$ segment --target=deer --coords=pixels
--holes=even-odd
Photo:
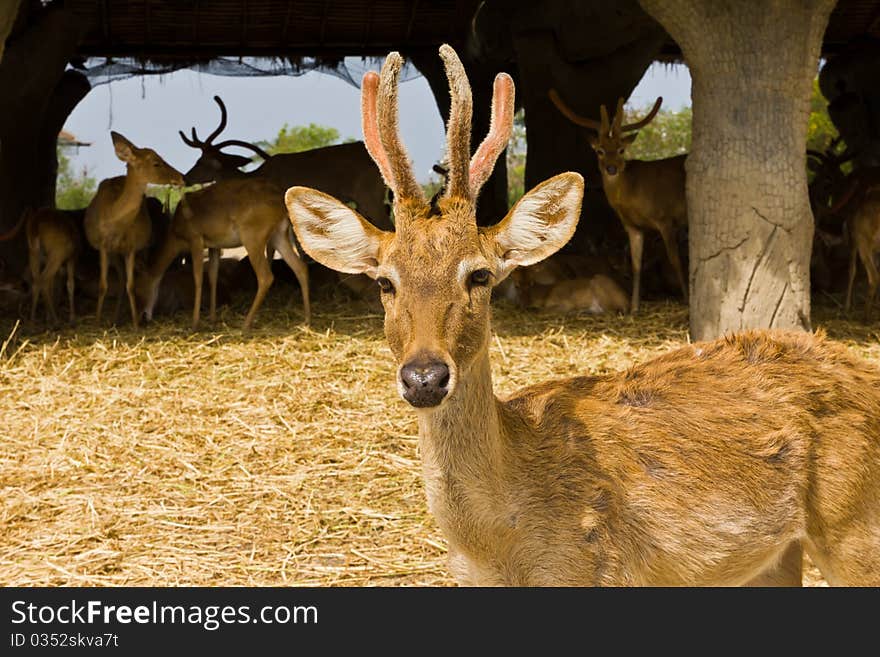
[[[385,312],[384,330],[395,362],[397,392],[415,411],[428,507],[448,542],[451,573],[463,585],[738,585],[764,580],[783,568],[783,556],[802,544],[831,584],[880,585],[880,371],[820,334],[757,329],[685,346],[620,372],[537,383],[499,398],[492,384],[490,290],[518,267],[531,265],[553,254],[572,237],[580,215],[584,183],[581,174],[565,171],[531,188],[494,226],[476,226],[477,195],[511,136],[515,89],[512,77],[500,72],[494,80],[490,129],[471,156],[472,92],[456,51],[444,43],[439,49],[449,82],[451,109],[447,130],[449,183],[436,217],[416,180],[398,130],[398,78],[404,60],[396,51],[388,55],[379,74],[366,72],[361,86],[364,140],[384,179],[395,192],[395,231],[381,231],[349,206],[320,191],[295,185],[284,194],[290,219],[302,248],[324,266],[348,273],[365,273],[377,281]]]
[[[201,151],[199,159],[184,176],[188,185],[200,184],[232,178],[261,177],[273,181],[283,189],[296,185],[311,186],[356,204],[360,212],[381,227],[390,227],[385,201],[385,187],[362,143],[352,142],[295,153],[270,154],[255,144],[243,140],[227,139],[215,144],[215,139],[226,129],[228,115],[225,104],[219,96],[213,96],[221,112],[220,123],[204,140],[200,139],[195,127],[191,127],[191,137],[179,130],[179,135],[186,145]],[[240,168],[251,163],[251,158],[222,151],[229,147],[239,147],[251,150],[264,161],[253,171],[245,172]]]
[[[865,302],[865,321],[870,323],[873,304],[880,278],[874,255],[880,250],[880,189],[875,188],[867,191],[847,220],[850,240],[850,255],[847,290],[844,308],[845,313],[849,313],[852,306],[854,284],[857,272],[857,259],[861,261],[867,275],[868,286]]]
[[[73,324],[76,320],[74,296],[75,292],[75,273],[77,260],[82,252],[84,240],[82,218],[84,213],[75,211],[64,211],[51,208],[41,208],[36,210],[28,209],[24,212],[26,219],[25,228],[28,246],[28,253],[32,298],[30,319],[35,322],[40,296],[43,298],[49,320],[55,325],[58,320],[55,308],[54,283],[58,272],[64,267],[66,272],[66,288],[68,297],[69,323]]]
[[[310,322],[308,269],[288,236],[290,226],[283,201],[283,191],[272,181],[259,178],[223,180],[201,190],[190,192],[183,196],[174,213],[166,237],[149,269],[138,284],[144,299],[144,311],[147,321],[151,320],[157,299],[160,281],[172,261],[187,248],[191,255],[195,290],[191,328],[196,331],[200,320],[204,251],[208,249],[209,258],[208,273],[210,291],[209,312],[211,322],[216,321],[216,298],[221,249],[244,246],[257,278],[258,288],[244,323],[244,330],[250,329],[256,314],[273,282],[273,276],[267,255],[267,245],[277,250],[294,273],[301,287],[305,324]]]
[[[660,96],[646,116],[632,123],[622,125],[624,99],[619,97],[616,111],[610,123],[605,105],[600,106],[601,121],[597,121],[575,113],[562,99],[555,89],[551,89],[548,96],[560,112],[574,124],[596,131],[596,136],[590,135],[589,142],[597,156],[606,198],[621,221],[628,237],[632,265],[633,285],[630,305],[633,313],[637,313],[640,306],[640,287],[645,229],[651,229],[660,233],[669,260],[675,272],[686,304],[688,300],[687,283],[679,254],[676,238],[677,228],[687,225],[687,208],[685,184],[685,155],[651,161],[629,160],[625,157],[626,148],[637,138],[637,131],[652,121],[659,111],[662,101]]]
[[[145,204],[144,193],[148,184],[167,184],[180,186],[184,184],[183,175],[166,162],[153,149],[137,147],[120,133],[110,132],[117,157],[126,164],[126,175],[103,180],[86,210],[84,224],[88,243],[100,253],[99,285],[96,312],[96,321],[100,322],[104,300],[107,292],[107,277],[110,254],[123,255],[126,278],[126,291],[129,301],[133,326],[139,328],[139,317],[135,293],[135,254],[149,244],[151,233],[151,220]]]

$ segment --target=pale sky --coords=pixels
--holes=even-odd
[[[65,129],[92,146],[69,152],[76,168],[87,166],[91,174],[99,179],[124,174],[124,166],[114,155],[109,133],[111,129],[123,134],[138,146],[149,146],[183,173],[197,160],[198,152],[182,143],[177,131],[195,126],[203,139],[218,124],[219,110],[213,99],[214,94],[222,96],[229,112],[228,125],[222,137],[255,141],[273,138],[284,123],[295,125],[314,123],[335,127],[342,137],[361,139],[359,90],[336,77],[316,72],[297,77],[230,77],[205,74],[185,70],[161,77],[135,77],[98,86],[79,104],[67,121]],[[433,164],[441,158],[444,141],[443,124],[426,80],[419,77],[400,84],[401,130],[419,179],[427,181]],[[657,64],[650,68],[630,99],[632,106],[641,107],[650,105],[658,95],[664,96],[664,109],[677,109],[690,105],[691,80],[686,66]]]

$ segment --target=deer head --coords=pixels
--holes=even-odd
[[[139,148],[118,132],[111,132],[111,137],[117,157],[127,165],[128,175],[133,175],[143,179],[147,184],[168,185],[184,185],[184,180],[182,175],[153,150],[148,148]]]
[[[200,150],[202,154],[197,161],[184,177],[188,185],[208,183],[226,178],[241,176],[240,168],[250,163],[251,159],[241,155],[223,152],[223,148],[231,146],[237,146],[249,149],[264,159],[268,159],[272,156],[252,143],[240,140],[232,139],[225,140],[219,143],[213,141],[223,132],[227,123],[227,111],[224,103],[219,96],[214,96],[214,100],[220,108],[221,116],[219,124],[204,141],[199,138],[195,127],[191,127],[191,137],[187,137],[182,131],[178,131],[181,139],[189,146]]]
[[[591,146],[597,154],[600,170],[604,176],[613,177],[619,175],[626,169],[625,149],[637,138],[637,131],[652,121],[658,112],[662,103],[662,97],[658,97],[651,111],[643,118],[631,124],[622,125],[624,98],[619,98],[615,114],[610,122],[605,104],[600,106],[600,122],[575,113],[561,98],[554,88],[549,91],[549,97],[559,111],[575,124],[589,128],[596,132],[596,136],[590,135],[589,140]]]
[[[435,215],[417,182],[398,132],[398,77],[404,59],[395,51],[387,57],[380,75],[368,71],[362,84],[362,114],[365,145],[394,194],[395,232],[381,231],[340,201],[318,191],[302,187],[290,187],[285,196],[291,222],[302,246],[316,261],[344,273],[365,273],[378,281],[385,310],[385,333],[399,366],[397,378],[399,393],[414,407],[435,407],[454,395],[478,360],[488,352],[490,288],[502,281],[515,267],[532,264],[552,254],[569,240],[577,224],[583,191],[583,178],[577,173],[562,173],[542,183],[525,195],[498,224],[485,228],[477,227],[475,211],[477,196],[511,136],[514,108],[514,85],[509,75],[500,72],[495,80],[489,133],[471,157],[470,140],[472,106],[471,89],[463,66],[452,47],[443,44],[440,49],[449,82],[452,103],[447,131],[448,183]]]

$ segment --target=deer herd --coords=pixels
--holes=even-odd
[[[880,586],[880,371],[818,334],[755,330],[685,347],[613,375],[580,377],[535,384],[500,399],[494,395],[489,357],[491,297],[509,280],[523,305],[555,311],[639,310],[644,230],[658,231],[686,300],[687,284],[675,236],[687,221],[684,156],[648,163],[624,158],[637,130],[655,117],[661,101],[641,120],[624,125],[621,100],[613,117],[601,106],[599,122],[579,115],[553,90],[550,99],[568,119],[590,129],[606,195],[629,236],[633,286],[630,299],[607,272],[592,270],[570,254],[556,254],[572,237],[580,217],[584,182],[580,173],[563,172],[530,189],[495,226],[477,226],[475,210],[479,194],[511,137],[515,104],[513,79],[502,72],[495,78],[489,132],[473,153],[471,147],[472,92],[463,65],[451,46],[439,48],[451,92],[444,189],[430,201],[417,179],[399,134],[398,80],[403,60],[397,52],[387,57],[380,73],[366,72],[362,86],[363,143],[332,147],[336,177],[320,177],[319,152],[272,156],[235,139],[215,143],[227,120],[220,98],[221,124],[206,140],[180,134],[202,157],[184,176],[151,151],[113,133],[116,155],[127,165],[127,175],[104,181],[84,217],[84,237],[75,215],[42,209],[22,216],[31,255],[34,312],[41,295],[53,317],[53,278],[64,266],[73,317],[74,262],[87,243],[99,252],[100,278],[97,314],[101,315],[110,256],[121,256],[132,320],[137,326],[141,309],[150,318],[164,271],[183,250],[190,254],[195,284],[193,327],[199,322],[204,252],[207,248],[211,319],[215,315],[220,249],[244,246],[259,284],[244,326],[250,326],[273,279],[268,261],[277,250],[301,283],[305,320],[309,320],[308,272],[302,253],[335,272],[374,279],[378,284],[399,395],[415,409],[428,505],[449,544],[449,566],[459,583],[478,585],[695,585],[800,584],[800,550],[806,551],[830,584]],[[869,273],[868,313],[879,280],[872,256],[880,241],[880,192],[867,172],[845,178],[825,154],[810,154],[825,169],[810,191],[818,219],[844,212],[851,236],[850,297],[857,256]],[[145,274],[135,281],[135,255],[150,241],[151,219],[142,199],[146,184],[178,184],[214,181],[214,185],[184,195],[157,244]],[[243,159],[220,149],[243,144],[265,159],[254,172],[242,173]],[[392,193],[391,223],[384,199],[386,185]]]

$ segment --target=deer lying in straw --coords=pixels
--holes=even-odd
[[[682,348],[618,374],[567,379],[528,387],[501,401],[493,395],[490,363],[490,289],[514,270],[548,257],[571,237],[579,215],[584,182],[578,173],[562,173],[533,188],[496,226],[477,228],[475,199],[511,135],[514,87],[506,74],[496,76],[490,133],[470,157],[471,90],[462,65],[450,46],[441,46],[453,102],[448,128],[449,186],[433,217],[398,136],[397,81],[403,58],[389,54],[380,77],[367,72],[362,85],[365,141],[385,180],[395,190],[396,233],[380,231],[341,202],[319,191],[295,186],[285,194],[291,221],[305,251],[331,268],[374,276],[382,291],[386,334],[399,367],[396,380],[400,395],[417,410],[428,503],[449,543],[452,569],[460,583],[531,585],[737,585],[774,571],[782,554],[800,541],[831,584],[880,585],[880,372],[818,335],[755,331]]]
[[[599,122],[577,114],[564,103],[555,90],[550,90],[550,98],[559,110],[572,122],[596,131],[597,137],[590,137],[590,143],[597,155],[605,193],[608,201],[619,217],[628,235],[632,262],[633,282],[631,306],[634,313],[639,309],[644,230],[651,229],[660,232],[670,263],[675,271],[686,303],[688,298],[686,279],[680,258],[676,238],[677,228],[687,225],[687,212],[685,188],[685,155],[653,161],[629,160],[625,158],[626,148],[635,140],[638,130],[648,124],[657,115],[663,98],[658,98],[649,114],[635,123],[623,125],[623,98],[619,99],[614,117],[610,123],[605,105],[600,108],[601,118]]]
[[[215,322],[217,285],[221,249],[244,246],[257,278],[258,288],[243,327],[248,330],[274,279],[266,252],[267,244],[277,250],[296,276],[301,288],[306,324],[310,321],[308,269],[288,238],[289,224],[283,202],[282,191],[270,181],[259,178],[220,181],[207,188],[186,194],[178,204],[165,240],[148,272],[139,283],[144,299],[144,314],[150,321],[156,303],[160,281],[168,266],[181,251],[189,249],[192,257],[195,298],[193,306],[192,327],[197,328],[200,316],[204,250],[209,249],[210,320]]]
[[[117,157],[128,165],[126,175],[103,180],[85,213],[85,231],[89,244],[100,252],[100,276],[96,315],[97,322],[101,319],[103,305],[107,290],[107,277],[110,254],[121,254],[125,257],[126,289],[129,300],[133,325],[137,328],[140,322],[135,295],[134,265],[136,253],[148,245],[151,233],[151,220],[145,204],[144,193],[148,184],[162,184],[183,185],[183,177],[179,172],[165,162],[156,152],[148,148],[138,148],[119,133],[110,132]]]

